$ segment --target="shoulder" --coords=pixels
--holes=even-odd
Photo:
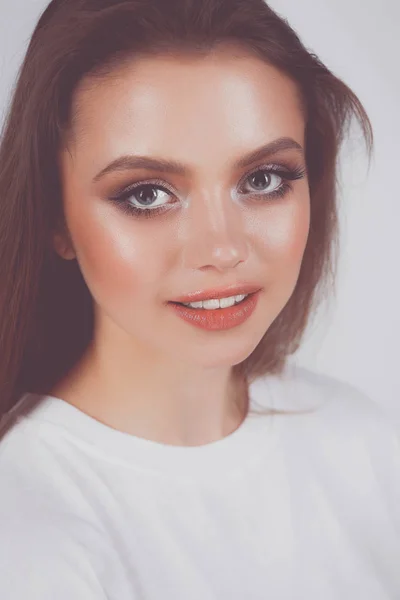
[[[348,382],[334,376],[312,370],[289,362],[281,375],[272,377],[271,382],[275,391],[275,397],[278,407],[300,409],[317,409],[323,414],[329,413],[338,417],[345,415],[347,419],[366,420],[378,418],[388,418],[383,408],[366,393],[356,386]]]
[[[301,435],[307,445],[311,439],[316,446],[324,447],[328,453],[332,451],[337,457],[341,453],[345,459],[360,452],[373,458],[374,462],[397,476],[400,472],[400,428],[394,419],[368,394],[356,386],[339,378],[292,364],[287,366],[281,375],[272,377],[270,382],[273,394],[274,408],[296,415],[287,421],[291,436]]]
[[[82,531],[78,532],[79,523],[67,515],[46,512],[26,503],[22,508],[17,502],[17,508],[10,508],[9,504],[1,506],[0,525],[1,533],[0,556],[0,575],[2,591],[6,599],[10,600],[28,598],[32,600],[45,600],[79,598],[90,600],[105,598],[101,582],[102,560],[98,552],[94,550],[97,546],[90,541],[89,532],[98,545],[100,540],[81,523]],[[24,492],[29,494],[29,489]]]
[[[31,427],[28,421],[14,415],[2,421],[0,443],[0,529],[1,533],[0,556],[0,577],[3,596],[10,600],[25,598],[40,600],[80,598],[90,599],[105,598],[100,580],[110,554],[104,533],[85,507],[77,501],[77,494],[72,484],[68,486],[66,475],[69,469],[57,464],[57,456],[47,448],[45,439],[41,439],[38,429]]]
[[[68,449],[67,443],[63,445],[58,432],[53,432],[51,426],[45,420],[30,418],[34,404],[29,406],[24,402],[18,409],[9,413],[0,425],[0,485],[2,492],[0,496],[0,520],[4,513],[23,515],[35,514],[38,521],[46,515],[62,524],[62,515],[75,515],[83,521],[89,522],[94,519],[74,473],[73,466],[74,456]]]
[[[285,410],[288,404],[297,413],[293,416],[277,417],[284,447],[295,466],[296,476],[306,474],[314,485],[342,503],[342,507],[359,515],[362,510],[367,523],[371,516],[377,520],[380,513],[393,528],[400,527],[399,503],[400,499],[400,437],[398,425],[375,400],[356,386],[340,379],[297,366],[290,366],[282,377],[278,378],[274,385],[276,400]],[[301,410],[296,410],[296,404],[301,405]]]
[[[257,397],[271,397],[272,408],[291,415],[287,426],[291,427],[307,435],[314,435],[322,438],[335,440],[339,443],[353,444],[357,438],[362,439],[364,444],[386,447],[388,453],[393,452],[400,457],[400,428],[393,418],[368,394],[356,386],[339,378],[312,370],[289,362],[281,374],[264,377],[253,383],[253,387],[262,388],[262,393],[256,392]],[[270,394],[265,394],[265,389],[269,389]]]

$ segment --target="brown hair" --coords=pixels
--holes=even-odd
[[[306,117],[306,154],[311,200],[311,225],[300,273],[294,292],[251,355],[235,369],[252,381],[261,375],[281,373],[288,356],[297,350],[312,312],[321,299],[334,289],[338,235],[336,196],[338,150],[353,116],[358,119],[370,154],[373,146],[372,127],[360,101],[350,89],[305,48],[291,27],[261,0],[53,0],[40,17],[21,66],[2,133],[0,158],[0,416],[14,406],[19,397],[27,391],[45,393],[79,360],[92,337],[93,327],[92,298],[76,261],[63,260],[55,252],[49,241],[56,225],[63,224],[62,189],[57,158],[60,148],[66,146],[72,130],[72,94],[83,77],[102,77],[140,53],[187,52],[206,53],[221,43],[239,44],[292,78],[297,84]]]

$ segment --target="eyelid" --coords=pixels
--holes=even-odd
[[[170,185],[163,180],[161,180],[156,178],[154,179],[150,179],[140,180],[131,184],[127,186],[126,190],[129,190],[146,185],[152,185],[157,186],[166,190],[171,193],[174,193],[173,189],[168,186]]]

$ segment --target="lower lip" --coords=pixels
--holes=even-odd
[[[250,295],[244,300],[238,304],[234,305],[230,307],[211,310],[203,309],[196,309],[184,306],[173,302],[169,302],[180,318],[199,328],[209,330],[226,330],[238,326],[248,319],[256,308],[260,291]]]

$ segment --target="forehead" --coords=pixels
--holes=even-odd
[[[245,149],[287,134],[303,143],[304,122],[299,91],[296,85],[288,76],[246,50],[223,48],[201,56],[184,54],[144,56],[130,60],[109,76],[99,80],[84,80],[75,92],[73,107],[75,148],[77,152],[104,146],[119,152],[135,150],[141,152],[171,153],[171,145],[180,148],[180,158],[185,157],[185,149],[193,155],[193,148],[198,147],[201,153],[207,145],[211,150],[226,152],[227,145]]]

